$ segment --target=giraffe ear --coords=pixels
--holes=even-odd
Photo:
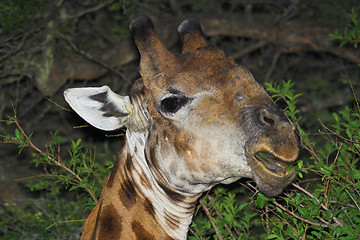
[[[115,93],[107,86],[101,87],[73,88],[65,90],[64,95],[65,99],[74,111],[78,114],[85,120],[93,126],[102,130],[106,130],[108,131],[117,129],[128,125],[129,119],[133,112],[133,107],[128,96],[121,96]]]

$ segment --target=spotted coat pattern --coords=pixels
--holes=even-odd
[[[129,96],[120,96],[110,90],[107,86],[99,87],[69,89],[64,92],[65,98],[69,104],[76,112],[93,126],[103,130],[113,130],[124,126],[127,127],[125,144],[113,169],[104,186],[100,200],[87,219],[81,239],[186,239],[197,200],[203,192],[220,183],[231,183],[243,177],[252,178],[256,183],[259,190],[270,196],[279,194],[294,179],[295,171],[287,169],[298,156],[298,144],[293,125],[271,99],[246,68],[238,66],[219,49],[208,45],[198,22],[193,19],[187,19],[179,25],[178,31],[183,47],[182,53],[178,55],[173,54],[164,47],[157,37],[152,23],[148,17],[136,17],[129,26],[141,56],[140,65],[141,78],[132,85]]]

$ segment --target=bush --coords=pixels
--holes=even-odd
[[[287,107],[285,111],[296,127],[300,137],[303,152],[295,167],[298,173],[298,180],[289,187],[281,196],[269,198],[257,191],[252,181],[246,179],[228,186],[219,185],[202,197],[191,226],[189,239],[360,239],[360,173],[359,168],[360,146],[360,109],[356,94],[354,92],[354,108],[347,107],[333,114],[334,124],[327,126],[323,125],[316,139],[306,130],[301,127],[302,122],[295,104],[301,95],[294,92],[292,82],[288,81],[278,85],[269,83],[265,86],[275,100],[285,103]],[[86,149],[81,144],[81,139],[71,141],[71,145],[68,150],[70,156],[64,160],[61,156],[60,146],[61,138],[56,131],[52,134],[53,143],[41,148],[32,144],[32,134],[28,134],[22,129],[15,112],[14,116],[6,120],[6,124],[14,124],[16,128],[14,134],[5,133],[2,137],[2,143],[17,144],[20,152],[26,147],[32,150],[32,162],[45,170],[42,175],[27,178],[27,187],[33,191],[46,191],[46,197],[38,201],[30,201],[21,206],[11,203],[0,203],[0,237],[4,236],[8,239],[78,239],[84,222],[84,211],[91,209],[96,203],[101,191],[101,187],[112,166],[112,161],[107,162],[104,167],[94,160],[94,149]],[[352,22],[342,35],[338,30],[330,36],[334,39],[341,39],[341,45],[350,43],[357,47],[359,30],[359,15],[353,10],[349,17]]]
[[[227,189],[222,186],[216,188],[202,199],[201,204],[206,214],[195,217],[193,225],[196,236],[190,239],[296,239],[360,239],[360,194],[359,190],[360,184],[359,180],[360,176],[359,164],[360,150],[360,109],[358,103],[354,109],[346,108],[333,115],[336,122],[329,128],[323,125],[323,130],[318,133],[324,138],[318,146],[310,137],[310,135],[299,126],[300,119],[295,118],[298,111],[295,107],[296,100],[300,95],[291,90],[293,83],[289,82],[283,82],[282,87],[271,84],[266,84],[268,90],[276,100],[283,100],[289,105],[285,111],[295,124],[300,135],[302,147],[306,152],[305,156],[309,156],[309,160],[299,160],[295,167],[298,171],[298,180],[281,196],[274,198],[269,198],[256,191],[251,181],[241,184],[253,191],[253,196],[246,194],[241,188]],[[200,236],[210,236],[204,238]]]
[[[322,126],[323,130],[319,132],[323,139],[318,145],[311,139],[311,135],[300,127],[301,118],[297,118],[296,102],[300,95],[294,93],[293,84],[289,80],[281,86],[267,83],[267,89],[277,101],[284,101],[287,105],[286,113],[296,126],[300,135],[302,148],[306,151],[305,158],[297,162],[298,181],[292,184],[288,191],[276,198],[269,198],[258,192],[251,181],[244,180],[239,183],[242,187],[237,184],[216,187],[201,199],[192,224],[190,239],[328,239],[360,239],[360,181],[359,161],[360,151],[360,108],[358,102],[353,109],[346,107],[333,115],[335,122],[331,127]],[[106,167],[99,165],[92,156],[92,150],[82,147],[80,139],[71,141],[68,159],[62,159],[60,152],[61,137],[56,132],[52,134],[53,143],[44,147],[45,151],[34,145],[31,139],[32,135],[24,132],[16,116],[9,118],[6,122],[17,126],[14,135],[2,135],[2,142],[18,145],[20,153],[24,148],[33,149],[32,162],[37,166],[41,166],[46,170],[42,175],[26,178],[32,181],[26,186],[33,191],[46,191],[46,198],[38,202],[30,201],[20,208],[16,204],[6,203],[1,205],[0,231],[9,239],[23,239],[25,234],[29,238],[52,239],[56,238],[75,239],[79,237],[84,214],[81,210],[87,205],[88,210],[94,206],[100,194],[102,182],[112,167],[112,162],[107,162]]]
[[[16,110],[15,115],[6,121],[7,124],[13,124],[17,127],[12,137],[8,134],[2,136],[2,143],[14,144],[18,145],[19,151],[19,155],[25,147],[31,149],[31,162],[37,167],[43,169],[43,174],[25,178],[19,180],[28,182],[26,187],[35,192],[45,192],[45,198],[37,201],[30,200],[19,206],[15,203],[0,203],[0,237],[5,235],[5,239],[79,239],[81,232],[81,228],[85,221],[84,216],[94,207],[101,192],[102,186],[113,165],[111,161],[108,162],[103,166],[96,162],[93,156],[94,149],[85,149],[81,144],[81,138],[75,141],[71,139],[71,145],[68,151],[68,157],[63,160],[60,148],[61,137],[56,132],[51,134],[53,141],[51,144],[44,146],[42,150],[33,143],[31,138],[33,134],[27,134],[20,125],[16,115]]]

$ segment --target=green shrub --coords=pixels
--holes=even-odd
[[[310,134],[299,127],[300,118],[295,118],[298,111],[295,106],[296,100],[300,95],[295,93],[291,88],[294,84],[289,81],[277,87],[272,84],[266,84],[268,90],[276,100],[282,99],[289,105],[285,112],[296,125],[300,135],[302,148],[306,151],[304,155],[310,158],[298,161],[295,167],[298,171],[298,180],[290,185],[290,189],[280,196],[275,198],[269,198],[255,190],[252,182],[240,183],[251,189],[254,195],[252,196],[237,188],[231,189],[220,186],[214,189],[203,198],[201,205],[206,210],[205,214],[195,217],[192,227],[196,236],[190,239],[197,239],[203,236],[209,236],[203,239],[336,239],[360,239],[360,194],[359,190],[360,184],[359,180],[360,176],[359,164],[360,150],[360,110],[358,106],[354,109],[347,107],[337,113],[332,114],[337,122],[329,128],[325,126],[319,134],[323,137],[323,141],[318,145],[310,138]]]
[[[19,153],[25,148],[29,148],[32,152],[31,156],[32,162],[36,167],[44,169],[42,174],[25,178],[19,180],[27,182],[26,187],[35,192],[45,192],[45,198],[37,200],[29,200],[20,206],[15,203],[0,203],[0,239],[2,235],[7,239],[79,239],[81,232],[81,228],[85,221],[84,217],[95,205],[100,195],[103,182],[114,164],[110,161],[103,166],[96,162],[93,156],[93,150],[84,148],[81,144],[81,138],[75,141],[71,139],[71,144],[68,150],[68,157],[64,159],[61,155],[60,146],[61,138],[57,132],[51,134],[53,142],[43,147],[44,151],[39,147],[35,146],[31,138],[33,134],[27,134],[20,125],[16,115],[16,110],[15,115],[6,121],[7,124],[13,124],[17,127],[13,135],[7,134],[1,136],[1,142],[5,143],[18,145]]]
[[[301,117],[298,117],[299,111],[296,107],[297,100],[301,95],[292,90],[294,83],[288,81],[278,85],[267,83],[266,88],[276,101],[284,101],[288,107],[284,110],[294,124],[300,136],[302,151],[300,159],[295,166],[298,173],[298,180],[290,185],[287,191],[278,197],[269,198],[257,191],[252,181],[246,179],[228,186],[217,186],[202,197],[198,206],[191,226],[189,239],[360,239],[360,172],[359,168],[360,148],[360,109],[356,94],[354,93],[355,104],[353,108],[347,107],[332,115],[336,123],[330,126],[322,125],[322,130],[317,134],[322,138],[315,141],[313,136],[301,127]],[[27,187],[33,191],[46,191],[46,198],[40,201],[30,201],[21,206],[11,203],[0,203],[0,237],[5,235],[7,239],[78,239],[84,220],[84,211],[92,208],[97,201],[101,190],[101,186],[112,165],[111,160],[103,167],[94,160],[93,150],[82,147],[80,139],[71,141],[68,159],[63,159],[59,153],[61,138],[57,132],[52,133],[53,143],[42,148],[35,146],[31,140],[32,134],[25,133],[18,121],[16,114],[5,122],[17,126],[14,134],[5,133],[1,138],[2,143],[17,144],[20,152],[26,147],[32,150],[32,163],[45,169],[43,175],[27,178],[29,182]],[[354,10],[349,16],[353,23],[349,27],[353,30],[346,30],[342,36],[337,30],[331,38],[343,40],[342,44],[351,43],[357,48],[359,28],[359,16]]]
[[[306,151],[305,158],[298,161],[295,167],[298,171],[298,181],[292,184],[290,189],[277,198],[269,198],[256,191],[252,181],[239,181],[243,187],[238,187],[238,183],[227,186],[220,185],[202,197],[191,227],[190,239],[315,239],[323,238],[330,239],[360,239],[360,231],[359,157],[360,151],[360,109],[358,104],[353,109],[346,107],[333,115],[336,123],[329,127],[324,126],[319,133],[323,138],[321,145],[316,145],[308,133],[300,127],[301,119],[296,116],[298,112],[295,105],[300,94],[295,94],[292,82],[288,81],[280,85],[266,84],[267,89],[276,100],[281,100],[287,103],[288,107],[285,111],[289,117],[295,124],[300,135],[302,148]],[[79,237],[85,209],[91,209],[99,197],[102,183],[112,166],[112,162],[108,162],[106,168],[95,162],[92,151],[81,146],[81,140],[71,141],[68,159],[63,159],[60,154],[61,137],[56,132],[52,134],[53,143],[44,147],[45,151],[34,145],[31,139],[32,134],[27,135],[21,127],[16,116],[7,120],[7,124],[15,124],[17,128],[13,135],[2,135],[2,142],[18,145],[20,153],[24,148],[33,149],[32,162],[37,166],[47,167],[43,175],[28,178],[27,187],[34,191],[46,191],[46,198],[39,202],[30,201],[20,208],[14,203],[1,204],[0,213],[2,217],[0,221],[0,231],[9,239],[24,239],[24,235],[31,238],[52,239],[61,236],[65,239],[75,239]]]
[[[359,13],[353,7],[351,13],[346,14],[351,21],[344,29],[342,34],[337,28],[333,34],[330,34],[331,39],[334,40],[340,40],[340,44],[339,46],[341,47],[348,43],[352,44],[356,49],[360,41],[360,18]]]

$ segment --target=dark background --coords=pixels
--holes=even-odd
[[[270,82],[280,83],[291,79],[295,84],[296,93],[303,93],[298,102],[302,126],[315,134],[320,125],[319,119],[325,124],[331,124],[331,113],[347,106],[353,106],[355,101],[353,91],[359,95],[360,83],[359,77],[360,51],[349,45],[338,48],[339,42],[330,40],[329,34],[337,29],[341,32],[350,21],[347,15],[352,9],[360,10],[359,0],[324,0],[320,1],[306,0],[259,0],[177,1],[173,0],[133,1],[128,0],[120,1],[73,0],[53,1],[38,0],[32,1],[5,1],[0,2],[0,120],[14,115],[14,108],[24,130],[34,134],[33,142],[44,146],[51,138],[50,132],[59,131],[64,147],[73,139],[81,138],[84,144],[95,146],[102,155],[97,161],[104,162],[114,157],[120,148],[122,137],[108,137],[102,132],[91,127],[77,128],[72,127],[87,124],[76,115],[62,108],[68,108],[62,94],[65,89],[71,87],[108,85],[114,91],[120,94],[126,94],[130,84],[138,77],[138,53],[129,34],[128,25],[135,16],[148,15],[153,21],[160,38],[170,50],[178,54],[180,49],[176,30],[181,21],[190,16],[199,20],[210,44],[218,46],[238,64],[249,68],[259,83]],[[18,154],[18,147],[10,144],[0,144],[0,202],[21,202],[27,199],[41,197],[41,193],[30,192],[23,181],[14,180],[35,175],[43,170],[34,167],[29,161],[31,153],[27,151]],[[14,133],[14,127],[0,121],[1,134]]]

